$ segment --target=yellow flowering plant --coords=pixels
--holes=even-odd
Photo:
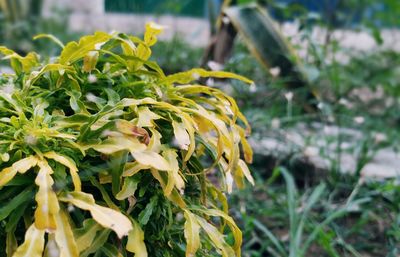
[[[0,74],[0,256],[28,257],[55,256],[69,257],[86,256],[133,256],[137,257],[156,256],[239,256],[242,239],[241,231],[229,215],[225,192],[231,191],[234,184],[241,188],[247,180],[254,183],[246,163],[252,162],[252,151],[246,139],[250,128],[234,100],[220,90],[195,83],[202,77],[238,79],[251,84],[250,80],[236,74],[195,69],[167,76],[156,62],[150,61],[151,49],[163,27],[148,22],[143,39],[123,34],[98,32],[65,45],[51,35],[39,35],[53,40],[63,49],[58,57],[45,60],[33,52],[23,57],[5,47],[0,47],[0,54],[9,61],[14,74]],[[218,178],[218,183],[209,181],[210,174]]]

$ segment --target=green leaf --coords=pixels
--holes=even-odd
[[[145,208],[139,215],[138,219],[139,223],[143,226],[147,224],[152,214],[158,200],[158,196],[156,195],[151,198],[149,203],[147,204]]]
[[[6,218],[15,210],[19,208],[23,204],[30,200],[31,200],[34,195],[34,192],[32,187],[28,187],[30,188],[27,188],[23,191],[10,200],[0,208],[0,221],[5,219]]]
[[[77,244],[78,250],[80,253],[89,248],[93,245],[96,238],[96,236],[100,230],[104,230],[95,220],[91,219],[85,219],[83,223],[83,227],[78,229],[74,229],[74,235],[76,239],[76,242],[80,242]]]
[[[115,246],[109,243],[107,243],[103,246],[102,246],[100,250],[106,255],[104,256],[111,257],[123,257],[123,256]]]
[[[127,177],[124,179],[124,183],[120,192],[117,193],[115,197],[119,200],[121,201],[126,199],[129,197],[134,195],[136,191],[138,185],[140,181],[140,177],[132,176],[134,177]]]
[[[58,45],[63,49],[65,47],[63,43],[56,37],[54,35],[48,34],[39,34],[33,37],[34,40],[45,38],[49,39]]]
[[[98,233],[91,245],[80,254],[80,257],[86,257],[93,253],[95,253],[99,251],[101,247],[103,247],[107,240],[111,231],[109,230],[102,230],[102,231]]]

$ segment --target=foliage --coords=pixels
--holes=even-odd
[[[35,49],[39,54],[43,54],[47,56],[51,56],[57,54],[59,50],[54,44],[54,46],[43,40],[39,41],[38,40],[32,41],[32,37],[40,33],[54,34],[63,41],[70,41],[79,37],[80,33],[73,33],[65,29],[65,25],[68,24],[68,11],[59,9],[52,10],[53,12],[51,17],[44,17],[40,15],[42,6],[42,0],[0,0],[0,45],[13,45],[13,50],[20,54],[25,54]]]
[[[234,183],[242,189],[245,179],[254,182],[245,162],[252,162],[252,151],[246,139],[250,127],[233,99],[217,89],[200,85],[194,82],[202,77],[232,78],[251,83],[247,78],[228,72],[215,72],[197,69],[166,76],[157,63],[150,61],[151,49],[163,27],[149,22],[143,39],[123,34],[110,34],[98,32],[65,45],[57,41],[63,48],[59,57],[40,61],[40,56],[33,52],[22,56],[5,47],[1,47],[0,51],[10,63],[15,73],[0,76],[0,169],[0,250],[0,256],[53,256],[58,253],[62,256],[129,256],[128,251],[138,256],[241,256],[242,233],[229,215],[225,192],[231,192]],[[209,180],[210,175],[218,179]]]
[[[382,149],[392,151],[397,157],[399,140],[398,97],[400,55],[398,50],[382,48],[380,34],[385,25],[397,25],[389,19],[398,16],[398,1],[381,1],[393,7],[373,14],[386,19],[383,23],[368,14],[370,9],[382,4],[375,1],[339,1],[346,6],[335,9],[337,17],[347,19],[349,15],[343,16],[349,7],[352,14],[359,10],[359,21],[352,20],[341,24],[342,28],[355,33],[360,31],[370,33],[380,47],[364,51],[343,47],[340,37],[332,37],[336,24],[330,23],[322,16],[308,11],[299,4],[281,4],[277,1],[268,1],[275,14],[278,8],[285,12],[285,18],[294,19],[299,29],[293,41],[295,49],[300,51],[305,70],[318,96],[318,111],[311,113],[305,112],[298,102],[288,100],[288,95],[293,94],[294,98],[301,93],[298,89],[288,90],[283,87],[284,79],[262,69],[242,42],[237,41],[232,56],[225,66],[226,71],[239,72],[254,80],[256,87],[249,88],[240,82],[235,82],[225,88],[234,96],[253,128],[254,146],[260,146],[266,138],[280,142],[272,152],[265,153],[262,147],[255,147],[254,163],[252,169],[257,176],[256,187],[236,193],[230,200],[231,204],[241,206],[240,211],[235,214],[244,236],[243,256],[296,256],[348,256],[395,256],[399,254],[400,248],[398,237],[400,229],[398,219],[400,211],[397,201],[400,195],[397,178],[382,180],[369,179],[360,175],[360,171],[364,165],[368,164],[378,150]],[[319,188],[322,179],[326,187],[307,216],[302,234],[304,239],[315,236],[315,228],[320,230],[308,249],[302,249],[305,245],[295,245],[299,227],[293,220],[299,220],[313,192]],[[297,147],[295,138],[291,138],[293,130],[309,146],[316,150],[315,156],[323,156],[329,163],[327,170],[314,169],[307,160],[306,149]],[[297,189],[296,197],[289,196],[287,180],[276,179],[273,184],[267,181],[273,173],[275,165],[285,166],[292,175]],[[354,151],[357,157],[354,170],[349,170],[350,174],[342,174],[346,151]],[[330,127],[338,128],[339,133],[325,136],[323,131],[307,130],[312,123],[319,123],[321,130]],[[356,131],[360,134],[359,138],[346,137],[341,133],[342,129]],[[336,210],[343,210],[342,215],[332,220],[327,218]],[[328,145],[346,146],[327,152]],[[345,204],[357,200],[365,201],[345,208]],[[279,152],[282,146],[290,153],[285,156]],[[324,38],[323,42],[315,40],[317,32],[320,39]]]
[[[239,226],[243,228],[244,243],[243,248],[243,256],[259,257],[264,256],[363,256],[367,254],[374,256],[396,256],[399,251],[398,239],[400,206],[397,202],[400,196],[395,180],[389,181],[357,180],[353,177],[341,177],[341,181],[334,183],[325,183],[313,185],[304,188],[297,185],[294,177],[283,168],[279,167],[275,169],[273,177],[265,181],[257,179],[256,186],[233,194],[230,201],[240,206],[240,212],[236,208],[233,215],[239,218]],[[281,175],[283,175],[286,186],[282,187]]]
[[[161,41],[153,47],[153,54],[151,60],[157,61],[157,62],[163,69],[166,74],[174,73],[186,70],[192,67],[200,65],[200,61],[203,53],[203,49],[194,47],[187,42],[179,35],[174,35],[172,39],[167,41]]]

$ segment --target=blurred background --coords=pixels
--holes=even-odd
[[[59,48],[46,40],[32,40],[35,35],[41,33],[53,34],[63,42],[77,39],[82,35],[98,30],[124,32],[137,35],[142,34],[147,21],[154,21],[167,27],[159,42],[153,49],[153,57],[168,74],[200,66],[210,69],[232,71],[251,78],[255,83],[249,86],[236,81],[204,81],[208,86],[220,88],[235,98],[254,129],[250,138],[255,157],[251,168],[257,184],[235,192],[230,198],[233,213],[244,233],[243,256],[363,256],[400,256],[400,156],[399,152],[400,126],[400,0],[236,0],[36,0],[0,0],[0,43],[22,54],[35,50],[45,57],[59,53]],[[6,62],[0,62],[0,72],[7,70]]]

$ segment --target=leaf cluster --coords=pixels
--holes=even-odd
[[[195,69],[166,76],[157,63],[150,61],[151,49],[163,29],[160,25],[148,22],[143,39],[123,34],[98,32],[65,45],[50,35],[38,35],[55,41],[63,49],[58,57],[43,59],[33,51],[24,57],[5,47],[0,47],[0,53],[9,61],[14,73],[0,75],[0,236],[0,256],[128,256],[129,252],[139,256],[239,256],[242,239],[241,232],[229,215],[225,192],[231,192],[234,184],[243,188],[246,179],[253,183],[253,179],[246,164],[252,161],[252,151],[246,139],[250,129],[235,101],[220,90],[195,83],[201,77],[231,78],[251,83],[247,78],[231,73]],[[214,184],[209,179],[210,175],[219,178]],[[233,240],[226,240],[227,233],[233,236]]]

